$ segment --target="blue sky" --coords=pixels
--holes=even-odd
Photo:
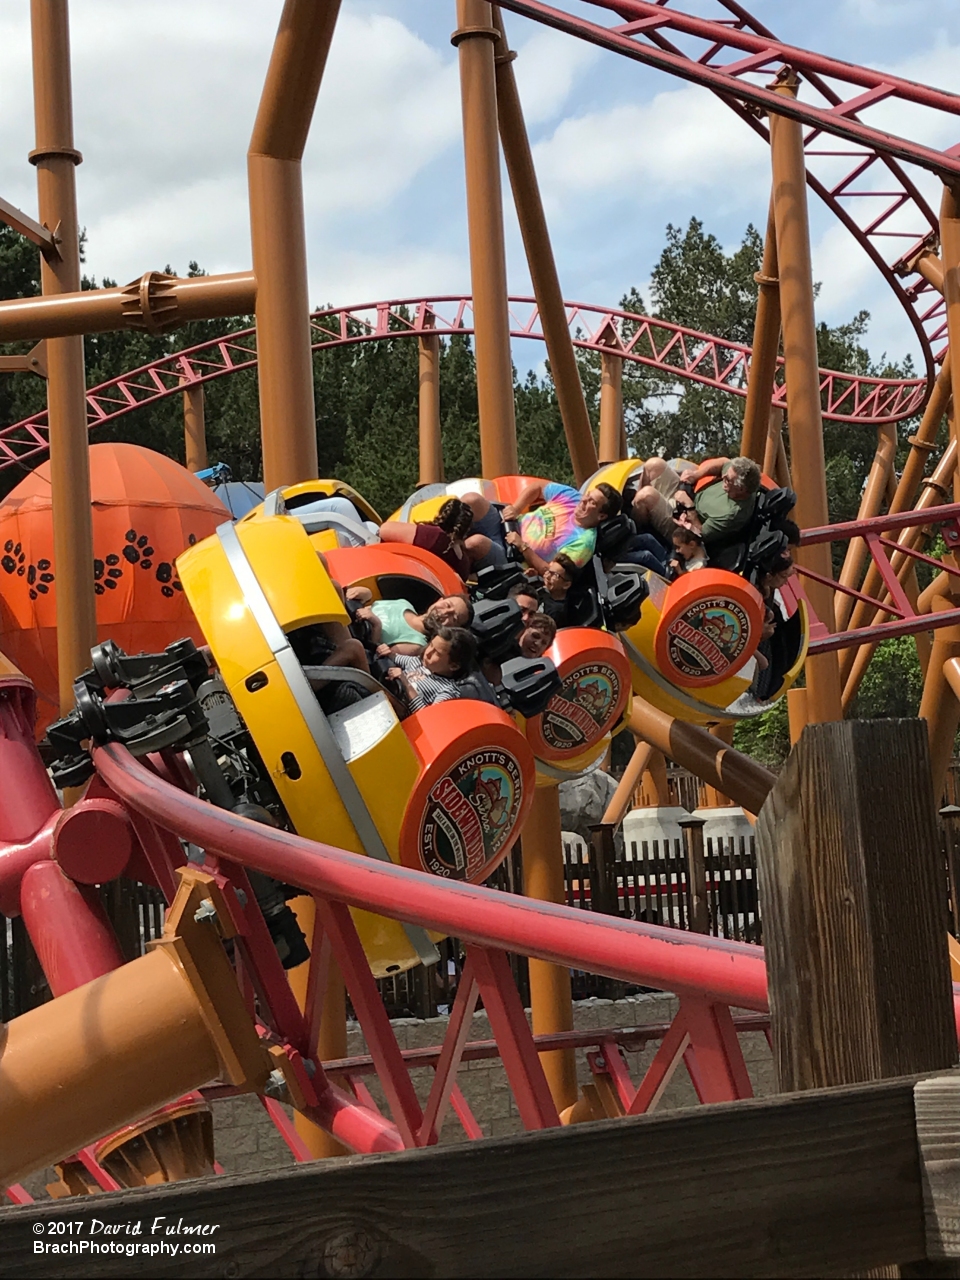
[[[72,0],[76,141],[86,160],[77,173],[81,220],[89,230],[88,270],[124,281],[168,262],[182,272],[191,257],[213,272],[249,266],[244,155],[281,3],[273,0]],[[752,132],[707,92],[506,14],[565,296],[610,305],[634,284],[648,297],[647,281],[664,241],[664,226],[697,216],[729,248],[738,243],[748,222],[764,225],[769,188],[769,156]],[[455,14],[453,0],[345,0],[305,159],[304,169],[312,299],[341,305],[391,297],[469,290],[456,55],[449,42]],[[751,0],[752,12],[784,40],[960,92],[960,0],[805,0],[804,4]],[[912,334],[876,272],[852,240],[814,202],[811,207],[816,276],[821,280],[820,317],[838,322],[865,306],[874,315],[868,343],[875,355],[900,356],[912,348]],[[0,10],[0,194],[35,211],[34,175],[25,158],[33,143],[27,0],[6,0]],[[946,146],[960,140],[960,121],[931,122],[880,109],[871,120]],[[521,294],[530,287],[509,199],[506,210],[510,288]],[[578,0],[555,1],[601,21],[604,13]],[[538,351],[526,343],[514,353],[521,367],[539,360]],[[714,12],[712,0],[683,0],[688,11]]]

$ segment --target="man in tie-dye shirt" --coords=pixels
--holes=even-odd
[[[594,555],[597,527],[606,519],[619,513],[622,497],[612,486],[602,483],[591,488],[583,495],[569,486],[553,483],[532,482],[521,491],[514,503],[505,506],[501,514],[478,493],[463,494],[463,499],[474,511],[475,526],[500,542],[504,538],[500,516],[505,521],[519,520],[519,531],[507,534],[505,540],[520,549],[526,563],[539,573],[561,552],[580,569]]]

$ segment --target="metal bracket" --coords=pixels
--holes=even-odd
[[[47,370],[45,346],[45,341],[41,340],[28,352],[22,355],[0,356],[0,373],[31,372],[45,379],[48,375]]]
[[[0,198],[0,221],[11,227],[38,246],[46,259],[59,261],[61,257],[59,246],[59,223],[53,232],[43,225],[7,201]]]

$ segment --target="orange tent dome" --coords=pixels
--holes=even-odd
[[[99,640],[113,638],[126,652],[157,651],[184,635],[202,643],[203,639],[180,585],[174,560],[187,546],[208,536],[230,513],[203,483],[172,459],[142,447],[123,443],[99,443],[90,447],[94,555],[93,572]],[[38,695],[38,733],[58,715],[56,616],[56,564],[54,558],[49,461],[28,475],[0,504],[0,648],[35,684]]]

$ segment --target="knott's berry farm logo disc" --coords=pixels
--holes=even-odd
[[[621,685],[619,675],[613,667],[604,662],[595,662],[577,668],[564,681],[560,691],[552,698],[542,716],[540,730],[544,742],[553,750],[578,754],[600,739],[608,726],[609,719],[619,699]]]
[[[750,633],[749,617],[740,605],[726,598],[715,597],[699,600],[677,617],[669,627],[667,635],[667,653],[669,661],[678,672],[688,678],[697,679],[722,677],[734,666],[748,644]]]
[[[421,825],[419,847],[422,864],[427,871],[447,878],[476,881],[482,878],[486,865],[495,860],[514,832],[522,801],[520,766],[512,755],[500,748],[479,749],[464,757],[431,788]]]

